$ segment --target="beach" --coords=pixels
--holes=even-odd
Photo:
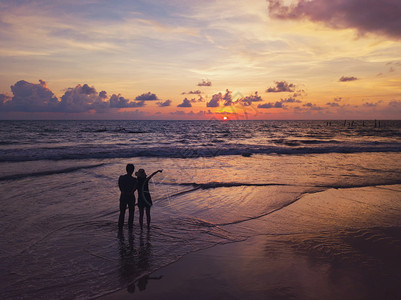
[[[153,273],[141,277],[132,282],[127,289],[102,297],[101,299],[164,299],[168,298],[183,299],[191,298],[200,299],[393,299],[399,299],[401,293],[399,289],[401,260],[399,256],[401,249],[401,227],[382,223],[384,219],[396,221],[401,209],[401,185],[397,185],[329,191],[307,196],[292,206],[258,220],[266,228],[266,224],[284,218],[288,221],[286,226],[293,227],[296,232],[285,235],[277,234],[261,234],[242,241],[218,245],[185,256],[178,261]],[[394,213],[382,212],[376,201],[378,198],[399,202]],[[317,209],[310,200],[317,202],[326,202]],[[309,215],[314,217],[297,219],[297,215]],[[316,229],[316,219],[319,219],[321,230]],[[344,214],[345,206],[351,213]],[[331,221],[328,225],[328,213]],[[377,222],[369,221],[374,218]],[[366,223],[371,224],[368,229]]]
[[[245,122],[85,121],[4,121],[2,128],[0,190],[2,205],[0,210],[1,246],[0,297],[6,299],[81,299],[168,298],[285,299],[289,298],[304,299],[398,299],[401,214],[401,147],[399,122],[393,122],[379,128],[370,127],[342,128],[342,121],[330,126],[318,121]],[[153,204],[151,209],[152,221],[149,231],[138,228],[139,211],[136,207],[133,231],[128,230],[127,217],[121,234],[118,230],[119,200],[118,177],[123,174],[127,163],[134,163],[136,170],[144,168],[148,174],[163,168],[149,183]]]

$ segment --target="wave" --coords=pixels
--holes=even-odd
[[[194,188],[169,196],[177,196],[181,194],[190,192],[195,191],[199,189],[211,189],[225,187],[236,187],[247,186],[251,187],[253,186],[257,187],[278,186],[302,187],[309,188],[315,188],[319,190],[332,189],[348,189],[355,188],[374,187],[392,185],[396,185],[401,184],[401,179],[386,179],[386,182],[376,183],[368,183],[370,182],[362,183],[349,183],[345,182],[341,184],[336,183],[320,185],[321,184],[311,185],[303,185],[280,183],[259,183],[237,182],[219,182],[197,183],[192,182],[184,183],[170,183],[164,182],[163,184],[175,185],[184,186],[191,186]]]
[[[201,189],[209,189],[223,187],[229,187],[250,186],[288,186],[288,184],[272,183],[251,183],[231,182],[210,182],[208,183],[181,183],[178,185],[187,186],[192,186],[195,188],[192,190]]]
[[[90,169],[99,167],[104,165],[106,164],[102,163],[100,164],[90,165],[73,167],[55,170],[48,170],[39,172],[25,173],[16,174],[3,176],[0,177],[0,181],[13,180],[18,180],[31,177],[37,177],[51,175],[75,172],[84,169]]]
[[[344,184],[340,185],[336,184],[310,186],[302,185],[295,185],[271,183],[253,184],[249,183],[229,182],[213,182],[201,184],[191,183],[181,183],[180,185],[186,186],[190,185],[195,187],[194,188],[171,196],[177,196],[181,194],[192,192],[201,189],[205,189],[225,187],[250,186],[301,186],[309,189],[303,192],[293,199],[277,207],[257,215],[221,223],[215,223],[207,222],[203,220],[195,218],[192,218],[194,224],[207,227],[218,227],[230,225],[234,225],[258,219],[274,213],[283,209],[291,205],[300,200],[307,195],[324,192],[325,190],[332,189],[350,189],[368,187],[384,188],[384,186],[390,186],[398,184],[401,184],[401,180],[389,180],[388,182],[381,184],[371,184],[367,183],[363,184]]]
[[[51,160],[80,159],[101,159],[143,157],[190,158],[210,157],[234,155],[248,157],[257,154],[301,155],[312,154],[343,153],[386,152],[401,152],[401,143],[391,143],[369,144],[364,144],[328,146],[321,145],[313,147],[298,147],[276,146],[263,145],[225,144],[209,146],[186,146],[174,144],[159,147],[155,146],[149,147],[138,144],[128,145],[127,144],[121,145],[116,144],[112,145],[82,145],[65,147],[20,149],[6,149],[0,150],[0,162],[17,161]]]
[[[233,225],[249,221],[258,219],[266,216],[281,210],[291,205],[299,200],[306,194],[309,194],[307,193],[303,193],[291,201],[285,203],[279,207],[271,210],[259,215],[250,217],[243,219],[238,220],[224,223],[220,223],[216,224],[216,226],[220,226]]]
[[[113,129],[101,128],[85,129],[81,130],[81,132],[90,133],[127,133],[131,134],[144,133],[148,133],[147,131],[137,130],[133,130],[127,129],[123,127]]]

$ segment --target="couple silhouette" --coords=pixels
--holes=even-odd
[[[131,176],[134,172],[135,168],[133,164],[127,164],[126,169],[126,174],[119,177],[118,184],[121,193],[120,196],[120,211],[118,223],[118,227],[120,231],[123,229],[125,214],[127,206],[129,211],[128,224],[129,229],[133,228],[135,205],[135,196],[134,192],[138,190],[138,206],[140,214],[139,220],[141,231],[143,228],[143,223],[144,211],[146,211],[148,229],[149,229],[151,220],[150,211],[152,204],[151,196],[149,190],[148,182],[153,176],[163,170],[158,170],[150,175],[148,177],[144,169],[140,169],[135,174],[136,177]]]

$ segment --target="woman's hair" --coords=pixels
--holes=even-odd
[[[138,177],[145,177],[146,179],[146,174],[144,169],[140,169],[134,174]]]

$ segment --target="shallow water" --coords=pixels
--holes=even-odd
[[[88,122],[61,122],[10,122],[8,133],[2,132],[0,188],[1,199],[0,218],[1,259],[0,284],[2,298],[84,298],[93,297],[126,287],[136,279],[176,260],[188,253],[218,244],[242,240],[257,235],[296,235],[335,229],[342,230],[351,228],[368,231],[374,227],[400,227],[399,191],[384,193],[385,189],[401,182],[401,153],[390,150],[400,143],[397,126],[389,128],[372,128],[362,139],[354,130],[369,130],[342,128],[341,135],[323,123],[267,123],[249,123],[260,131],[252,130],[240,123],[227,128],[227,123],[214,123],[200,133],[204,138],[195,138],[200,122],[161,122],[149,122],[144,126],[138,126],[137,122]],[[136,169],[143,168],[149,173],[158,169],[164,170],[152,179],[150,188],[154,202],[152,209],[152,228],[141,233],[137,225],[131,235],[125,228],[122,236],[117,234],[118,202],[119,193],[117,185],[118,176],[124,173],[126,163],[135,163]],[[379,192],[368,199],[347,198],[349,188],[367,188],[381,185]],[[318,147],[290,146],[272,140],[273,135],[286,140],[297,138],[320,141]],[[336,199],[336,208],[344,212],[341,220],[330,218],[334,203],[326,203],[320,199]],[[135,145],[148,139],[153,148],[139,151]],[[211,136],[223,138],[225,143],[209,141],[212,146],[203,146]],[[152,151],[168,143],[161,155],[151,156]],[[355,218],[355,209],[359,209],[365,207],[359,218]],[[352,153],[332,150],[342,148],[353,149]],[[156,129],[164,126],[169,127],[168,134]],[[19,142],[15,142],[17,132],[23,132]],[[263,130],[270,131],[268,137],[262,138]],[[215,155],[200,155],[212,149]],[[74,134],[66,130],[75,125]],[[313,211],[319,211],[319,219],[315,218]],[[244,155],[231,155],[234,150]],[[275,153],[269,152],[274,143]],[[268,153],[258,155],[260,149]],[[139,220],[136,210],[135,223]],[[288,154],[276,154],[282,150]],[[183,130],[192,125],[192,130]],[[128,134],[130,140],[124,144]],[[363,202],[355,206],[355,201]]]

